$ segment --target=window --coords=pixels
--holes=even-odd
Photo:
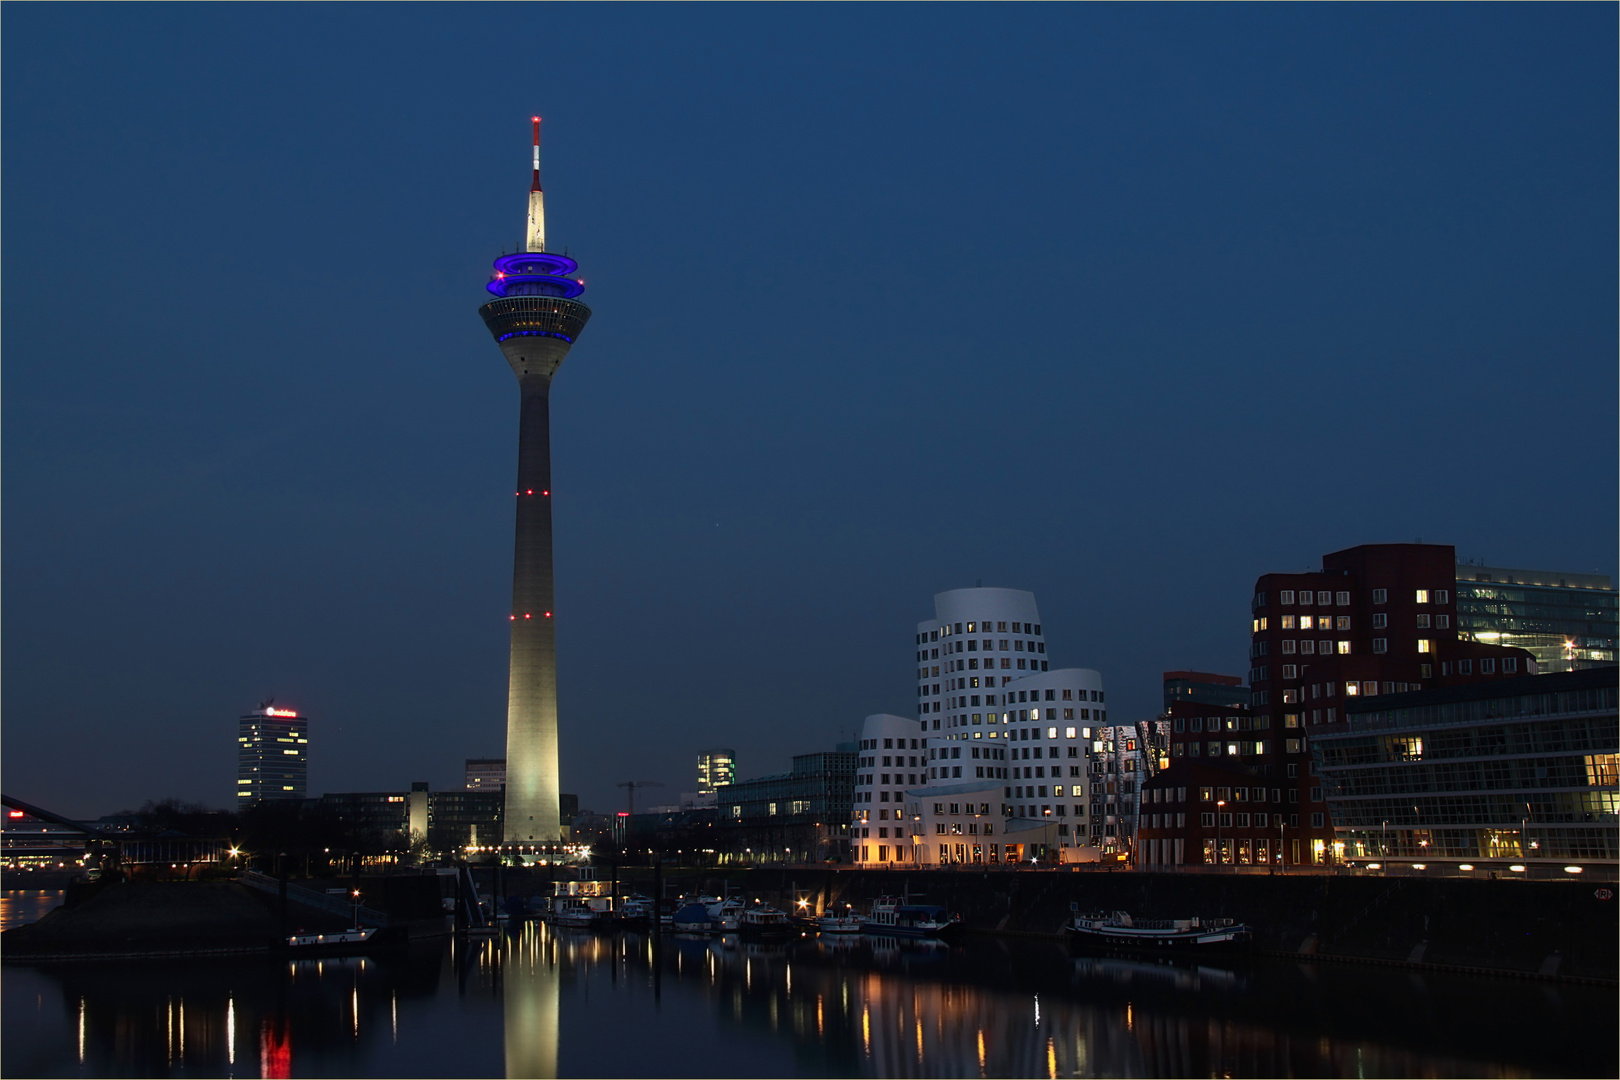
[[[1314,629],[1315,623],[1313,616],[1300,616],[1298,621],[1299,625],[1299,629],[1306,630]]]
[[[1337,606],[1348,606],[1350,602],[1350,593],[1347,591],[1340,591],[1336,593],[1335,601]]]
[[[1485,658],[1480,661],[1480,669],[1482,673],[1491,674],[1495,673],[1495,660],[1491,658]]]
[[[1383,654],[1388,652],[1388,642],[1387,638],[1375,638],[1372,642],[1372,650],[1374,654]]]
[[[1297,616],[1291,615],[1286,615],[1281,617],[1281,628],[1287,630],[1296,629],[1297,625]]]
[[[1302,741],[1298,739],[1289,739],[1285,741],[1286,752],[1290,754],[1296,754],[1301,752],[1301,745]]]
[[[1323,828],[1325,815],[1322,813],[1318,812],[1311,815],[1312,823],[1312,827],[1317,828]]]
[[[1200,815],[1200,823],[1203,828],[1212,828],[1215,824],[1215,815],[1211,812],[1205,812]]]
[[[1337,616],[1335,622],[1335,628],[1339,630],[1347,630],[1351,629],[1350,616]]]
[[[1450,620],[1448,614],[1436,614],[1435,621],[1436,628],[1443,629],[1449,629]]]
[[[1431,616],[1425,613],[1416,615],[1416,624],[1418,628],[1426,629],[1431,627]]]
[[[1284,713],[1284,728],[1298,728],[1300,725],[1300,713]]]
[[[1297,678],[1297,665],[1286,664],[1282,666],[1282,676],[1283,680],[1292,680]]]
[[[1418,639],[1417,646],[1417,651],[1421,654],[1428,654],[1433,652],[1432,643],[1432,639]]]
[[[1429,591],[1420,589],[1415,591],[1415,602],[1421,604],[1426,604],[1430,602],[1430,595]]]
[[[1504,673],[1516,673],[1518,669],[1518,657],[1505,657],[1502,662],[1502,669]]]
[[[1457,673],[1461,675],[1471,675],[1473,672],[1473,664],[1472,660],[1459,660],[1457,663]]]
[[[1387,603],[1387,589],[1373,589],[1372,594],[1374,604],[1382,604]]]
[[[1332,593],[1329,591],[1318,591],[1316,595],[1318,605],[1329,605],[1332,601]]]
[[[1444,605],[1449,603],[1449,590],[1436,590],[1434,594],[1436,604]]]
[[[1285,704],[1295,704],[1299,702],[1299,689],[1285,689],[1282,693],[1282,702]]]
[[[1375,613],[1372,617],[1372,625],[1374,629],[1382,629],[1387,627],[1387,613]]]
[[[1341,655],[1346,655],[1351,653],[1351,642],[1347,640],[1341,640],[1337,642],[1337,652]]]
[[[1310,800],[1314,802],[1318,802],[1322,801],[1322,790],[1319,786],[1310,788]]]
[[[1292,605],[1295,600],[1295,593],[1291,590],[1282,590],[1279,595],[1279,603],[1285,605]]]
[[[1281,650],[1282,654],[1291,655],[1296,653],[1296,643],[1294,639],[1284,639],[1281,643]],[[1285,675],[1284,678],[1289,677]]]

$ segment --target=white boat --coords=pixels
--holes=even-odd
[[[739,928],[744,906],[741,901],[730,898],[723,899],[709,898],[705,903],[710,919],[716,924],[714,928],[723,933],[736,932]]]
[[[844,912],[840,915],[829,912],[815,920],[818,931],[823,934],[857,934],[861,932],[864,920],[854,913],[852,905],[846,903]]]
[[[347,930],[315,934],[297,934],[289,936],[287,943],[289,947],[304,950],[336,948],[351,948],[368,944],[377,932],[377,928],[355,928]]]
[[[588,929],[598,924],[601,913],[592,908],[584,897],[563,896],[553,899],[553,921],[558,927],[580,929]]]
[[[1074,942],[1083,945],[1161,951],[1232,949],[1245,946],[1253,939],[1250,928],[1231,919],[1202,919],[1138,920],[1122,910],[1109,913],[1074,913],[1067,928]]]

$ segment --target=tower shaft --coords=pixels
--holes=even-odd
[[[554,601],[549,405],[550,374],[531,373],[520,376],[520,417],[509,677],[505,841],[515,844],[550,842],[560,837],[557,714],[556,643]],[[532,346],[537,339],[517,339]]]

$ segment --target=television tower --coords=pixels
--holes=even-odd
[[[549,411],[550,382],[592,313],[576,299],[584,292],[583,280],[571,276],[579,269],[574,259],[545,252],[544,207],[540,176],[540,117],[533,117],[533,172],[524,252],[497,257],[487,291],[495,297],[478,310],[518,379],[521,403],[516,494],[516,527],[510,645],[504,845],[517,853],[561,840],[558,752]]]

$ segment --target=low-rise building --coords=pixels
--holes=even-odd
[[[1615,666],[1366,698],[1348,704],[1347,715],[1335,725],[1311,729],[1312,749],[1336,832],[1335,845],[1344,861],[1358,863],[1395,861],[1527,873],[1539,867],[1556,874],[1567,864],[1612,876],[1617,859],[1617,812],[1620,808],[1620,736]]]

